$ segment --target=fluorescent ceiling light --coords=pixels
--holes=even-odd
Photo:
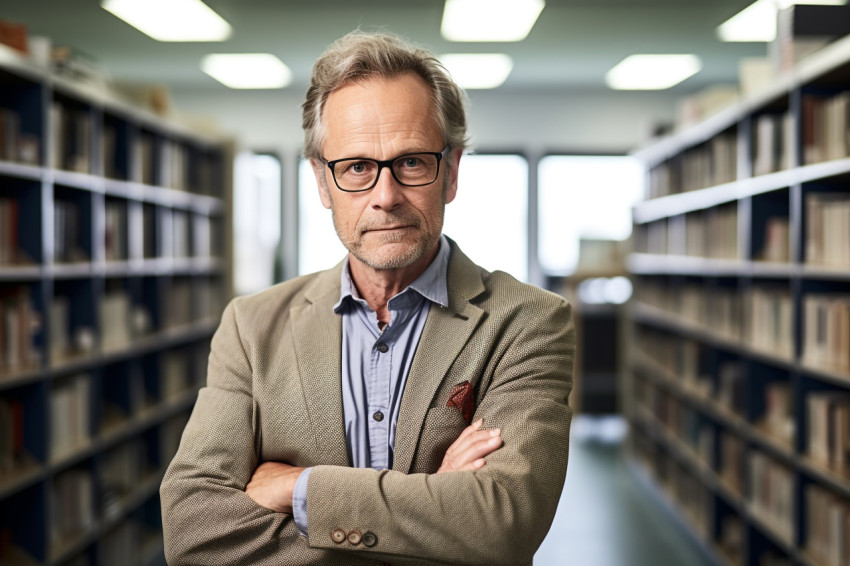
[[[449,41],[468,42],[513,42],[525,39],[534,25],[545,4],[544,0],[446,0],[443,15],[441,30],[443,37]]]
[[[463,88],[470,89],[485,89],[496,88],[505,82],[513,67],[513,60],[505,54],[446,54],[439,58],[457,84]]]
[[[292,75],[290,69],[278,58],[271,54],[257,53],[247,54],[211,54],[204,57],[201,64],[202,70],[229,88],[238,89],[271,89],[282,88],[290,84]]]
[[[777,12],[792,5],[808,4],[817,5],[845,5],[848,0],[758,0],[716,28],[717,38],[725,42],[769,42],[774,40],[776,36]]]
[[[692,54],[638,54],[627,57],[606,73],[606,82],[610,88],[621,90],[661,90],[669,88],[683,81],[698,72],[701,68],[701,63],[698,57]]]
[[[223,41],[230,37],[231,25],[199,0],[102,0],[101,6],[119,18],[156,40],[167,42],[190,42]]]

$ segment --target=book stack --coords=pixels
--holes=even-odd
[[[81,535],[93,526],[95,518],[93,506],[93,481],[92,474],[87,469],[70,469],[57,476],[52,485],[50,537],[52,546],[60,548],[76,537]]]
[[[115,447],[104,454],[102,466],[101,506],[104,518],[112,516],[122,508],[121,503],[132,491],[138,484],[145,459],[144,446],[139,439]]]
[[[806,522],[807,526],[806,549],[822,566],[844,566],[850,562],[850,501],[831,492],[815,484],[810,484],[805,487]]]
[[[788,112],[780,114],[761,114],[756,119],[754,131],[754,152],[752,164],[753,170],[753,175],[762,175],[790,168],[794,136],[793,131],[794,124],[792,115]]]
[[[746,366],[741,362],[725,362],[718,369],[718,401],[720,405],[732,411],[740,416],[745,415]]]
[[[127,258],[127,233],[126,210],[119,202],[113,201],[107,201],[105,207],[104,243],[105,261],[119,261]]]
[[[155,155],[155,141],[153,136],[147,132],[142,132],[133,145],[133,162],[135,165],[133,179],[137,182],[149,185],[157,185]]]
[[[128,346],[132,335],[131,328],[132,315],[131,300],[129,295],[123,288],[106,292],[99,301],[101,340],[102,351],[108,352],[117,350]]]
[[[810,392],[806,398],[808,445],[808,455],[813,461],[845,474],[850,468],[850,393],[843,391]]]
[[[742,466],[744,450],[744,442],[736,435],[725,432],[720,434],[721,461],[719,475],[724,480],[725,484],[737,494],[743,493]]]
[[[779,262],[787,263],[790,259],[790,227],[788,217],[769,217],[765,223],[764,236],[764,244],[760,252],[756,254],[755,259],[760,261]]]
[[[810,164],[847,157],[850,153],[850,138],[848,138],[848,105],[850,105],[850,92],[845,91],[832,96],[806,95],[803,99],[803,140],[804,163]]]
[[[79,244],[81,234],[80,225],[80,211],[78,205],[73,201],[56,199],[54,210],[54,261],[58,263],[69,263],[86,261],[87,257]]]
[[[18,263],[19,259],[19,245],[18,236],[19,214],[19,200],[12,198],[0,198],[0,266],[5,265],[12,265]]]
[[[793,500],[793,474],[788,468],[763,453],[757,452],[750,452],[748,473],[749,481],[749,503],[754,514],[764,523],[768,525],[788,542],[793,540],[794,527]]]
[[[189,388],[191,379],[188,356],[186,352],[178,350],[164,352],[161,359],[160,380],[160,390],[163,398],[167,399],[175,397]]]
[[[813,293],[804,295],[803,304],[803,362],[810,366],[850,374],[850,295],[820,294]]]
[[[38,163],[40,155],[39,146],[39,137],[22,131],[20,115],[12,109],[0,107],[0,160],[34,165]]]
[[[744,302],[740,293],[735,289],[719,287],[705,291],[707,306],[706,312],[707,318],[705,324],[711,331],[724,338],[737,341],[743,336],[743,314]]]
[[[0,398],[0,476],[14,470],[20,466],[25,454],[24,439],[24,430],[25,424],[23,404],[19,400]]]
[[[806,261],[809,265],[850,269],[850,195],[837,193],[809,193],[805,196],[806,218]]]
[[[792,403],[789,384],[784,382],[771,382],[765,388],[765,412],[764,425],[768,433],[773,437],[785,443],[790,444],[793,438],[795,428],[792,407]]]
[[[51,416],[50,420],[51,440],[50,454],[54,460],[64,456],[87,443],[90,438],[91,394],[91,381],[90,376],[82,374],[63,379],[56,383],[51,390],[50,401]]]
[[[39,362],[41,355],[35,344],[35,338],[40,331],[41,325],[38,314],[34,309],[29,286],[14,286],[12,287],[0,287],[0,373],[10,373],[35,367]]]
[[[67,106],[58,101],[54,101],[51,105],[50,112],[51,136],[50,134],[51,146],[50,151],[52,167],[76,172],[87,173],[91,172],[92,124],[91,112],[84,108],[75,108]]]
[[[173,245],[173,253],[175,258],[185,258],[190,256],[190,244],[189,217],[188,213],[180,211],[174,211],[173,216],[173,228],[174,232]]]
[[[754,288],[749,294],[750,316],[748,330],[748,341],[753,348],[790,359],[793,354],[792,302],[789,292],[785,290],[765,288]]]
[[[708,215],[707,233],[706,238],[708,245],[709,257],[724,259],[736,259],[740,257],[738,249],[738,224],[737,203],[717,207],[713,214]]]

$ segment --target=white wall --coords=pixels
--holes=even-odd
[[[659,121],[671,121],[675,110],[675,98],[669,95],[654,93],[582,92],[527,92],[471,91],[470,95],[469,128],[475,146],[483,150],[502,149],[521,150],[533,153],[558,150],[623,151],[634,147],[641,142],[652,124]],[[304,93],[292,90],[244,92],[224,90],[216,93],[184,91],[176,91],[171,94],[177,109],[182,114],[206,116],[216,121],[222,130],[236,134],[248,147],[265,149],[275,149],[283,153],[297,152],[302,141],[301,120],[301,105]]]

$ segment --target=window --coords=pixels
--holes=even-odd
[[[563,276],[575,272],[579,262],[579,243],[581,239],[589,239],[622,241],[629,238],[632,226],[631,209],[642,198],[644,174],[643,167],[633,158],[625,156],[575,156],[555,155],[540,159],[538,174],[538,255],[542,271],[548,275]]]
[[[245,153],[238,156],[235,163],[235,176],[233,201],[234,221],[234,289],[237,296],[262,290],[276,282],[275,268],[281,236],[281,164],[278,156],[267,154]]]
[[[523,281],[528,280],[528,162],[523,156],[512,154],[474,154],[463,156],[460,163],[460,174],[456,199],[447,205],[443,232],[456,241],[465,254],[478,264],[491,271],[502,270]]]

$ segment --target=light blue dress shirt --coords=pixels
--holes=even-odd
[[[351,279],[348,259],[343,265],[341,281],[341,297],[333,310],[342,317],[342,357],[341,378],[345,433],[350,462],[353,467],[369,467],[379,470],[392,468],[396,424],[406,381],[431,303],[448,307],[447,274],[451,246],[443,235],[437,255],[428,267],[412,284],[388,301],[390,323],[381,331],[376,314],[359,295]],[[307,535],[306,490],[311,469],[307,468],[298,478],[293,495],[293,511],[295,522],[302,534]]]

